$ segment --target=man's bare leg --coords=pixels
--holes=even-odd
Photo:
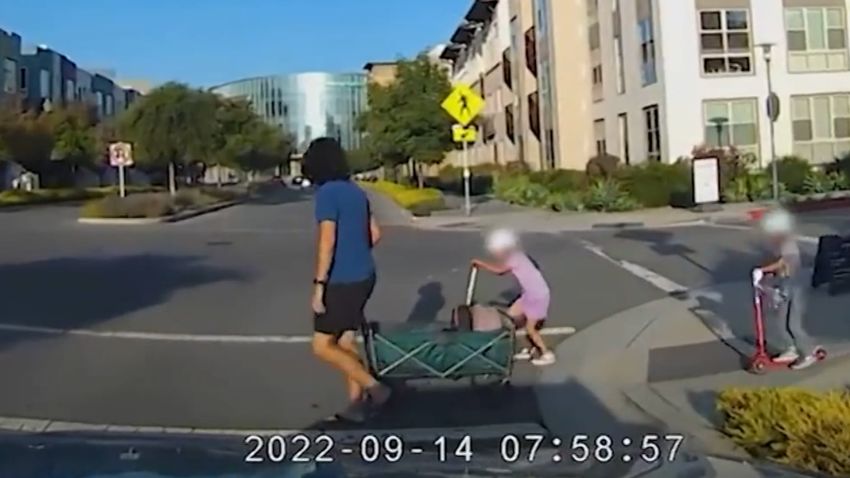
[[[347,352],[360,363],[363,364],[356,343],[356,336],[354,331],[345,331],[340,337],[337,342],[342,349]],[[355,381],[346,376],[348,393],[350,401],[354,402],[363,398],[363,388]]]
[[[335,337],[332,335],[317,332],[313,334],[312,346],[313,354],[345,374],[346,379],[354,382],[362,389],[367,389],[375,386],[378,382],[369,373],[362,363],[339,345]]]

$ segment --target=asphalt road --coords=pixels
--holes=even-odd
[[[232,429],[298,429],[328,425],[324,420],[344,406],[344,390],[338,375],[313,359],[303,340],[311,331],[307,299],[311,287],[314,233],[310,197],[281,189],[257,201],[176,224],[132,227],[78,225],[72,206],[46,206],[22,210],[0,210],[0,304],[5,331],[0,331],[0,415],[93,423]],[[389,226],[377,253],[379,282],[367,312],[370,319],[385,323],[446,321],[450,309],[462,300],[469,260],[481,253],[482,238],[477,233],[425,231]],[[663,292],[583,248],[575,236],[526,236],[528,252],[541,264],[555,292],[549,325],[580,327],[662,296]],[[538,421],[532,387],[538,371],[524,363],[516,369],[512,389],[472,388],[466,383],[420,383],[405,391],[372,427],[449,427]],[[515,294],[512,282],[500,278],[482,277],[477,294],[480,301],[504,301]],[[235,343],[231,341],[194,340],[199,336],[290,337],[296,343]],[[48,327],[28,332],[9,331],[13,326]],[[55,334],[64,330],[88,331],[98,335]],[[150,334],[126,338],[127,333]]]
[[[47,206],[18,210],[0,209],[0,350],[0,415],[96,423],[224,429],[297,429],[336,426],[324,420],[344,406],[344,390],[338,374],[314,360],[305,341],[311,331],[308,299],[312,277],[314,232],[310,196],[282,188],[256,201],[176,224],[133,227],[77,225],[75,206]],[[697,226],[651,230],[647,229],[525,236],[527,250],[542,267],[554,293],[549,326],[573,326],[580,329],[609,316],[664,296],[666,292],[621,267],[616,261],[632,262],[687,288],[740,280],[761,257],[756,236],[750,231]],[[386,227],[385,238],[376,251],[379,273],[378,286],[366,312],[370,319],[386,323],[447,321],[450,309],[462,301],[469,260],[481,254],[482,239],[478,233]],[[523,363],[515,371],[513,388],[471,388],[468,383],[418,382],[400,393],[391,408],[369,426],[377,428],[450,427],[537,422],[539,418],[533,387],[538,371]],[[483,276],[476,295],[480,301],[506,301],[516,293],[510,280]],[[806,216],[805,231],[840,230],[848,226],[843,216]],[[613,261],[590,252],[583,240],[601,248]],[[261,343],[263,336],[290,339],[292,343]],[[9,329],[16,326],[49,328],[20,333]],[[89,335],[58,334],[67,330],[87,331]],[[250,336],[248,343],[226,338]]]

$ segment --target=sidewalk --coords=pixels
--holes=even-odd
[[[796,372],[779,370],[763,375],[752,375],[742,369],[752,350],[751,302],[748,284],[735,282],[691,291],[679,297],[666,297],[619,313],[596,323],[564,341],[557,349],[558,364],[544,370],[535,390],[545,425],[556,437],[583,434],[638,437],[651,433],[662,435],[679,433],[685,436],[683,448],[691,453],[750,461],[749,457],[716,429],[722,418],[716,415],[715,400],[719,390],[732,386],[800,386],[821,390],[844,388],[850,381],[850,324],[842,320],[850,308],[850,296],[829,296],[819,290],[813,294],[805,325],[810,334],[830,351],[828,360],[804,371]]]
[[[445,211],[430,217],[414,218],[413,222],[417,227],[429,229],[479,230],[503,226],[507,226],[530,232],[548,232],[581,231],[602,228],[659,227],[709,221],[749,221],[749,212],[766,206],[758,203],[741,203],[720,205],[721,210],[714,212],[695,212],[691,210],[668,207],[618,213],[584,212],[568,212],[560,213],[537,209],[506,205],[507,207],[499,208],[491,206],[488,202],[477,205],[470,216],[466,216],[462,210]]]

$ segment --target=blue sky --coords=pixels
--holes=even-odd
[[[26,44],[44,44],[63,53],[83,67],[116,69],[119,77],[149,79],[155,82],[178,80],[198,86],[208,86],[240,78],[275,73],[310,71],[359,71],[366,62],[413,55],[427,46],[447,41],[472,0],[145,0],[130,2],[111,0],[3,0],[0,10],[0,28],[20,34]]]

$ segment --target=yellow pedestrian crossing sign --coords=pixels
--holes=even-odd
[[[441,105],[443,109],[449,113],[457,122],[463,126],[468,126],[481,111],[485,103],[483,99],[468,86],[463,84],[457,84]]]
[[[454,142],[459,143],[471,143],[476,141],[477,135],[477,130],[475,126],[464,126],[459,124],[455,124],[452,128],[453,138]]]

